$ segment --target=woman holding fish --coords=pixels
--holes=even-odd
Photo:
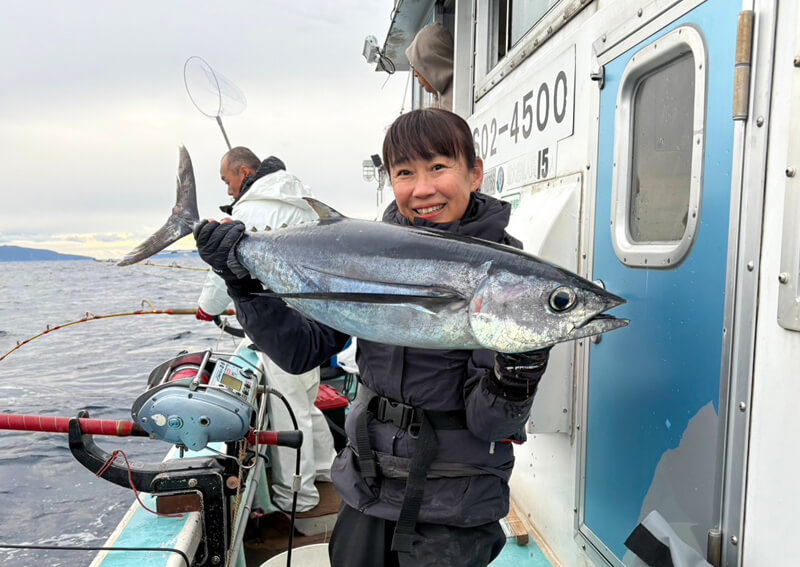
[[[329,547],[332,566],[486,566],[500,553],[506,539],[499,522],[509,511],[509,480],[514,462],[511,440],[524,440],[524,429],[539,381],[547,366],[549,347],[521,354],[501,354],[486,350],[434,350],[393,345],[359,339],[357,357],[361,384],[346,421],[349,445],[339,453],[333,465],[332,478],[343,502]],[[483,164],[476,154],[468,123],[455,114],[434,108],[402,114],[391,126],[384,140],[383,159],[391,178],[395,200],[384,213],[383,222],[408,226],[432,228],[520,248],[521,244],[506,233],[511,205],[478,192],[483,180]],[[260,282],[246,274],[233,252],[245,229],[241,223],[202,222],[195,230],[199,253],[225,280],[240,322],[254,342],[288,373],[303,373],[343,349],[349,336],[308,318],[264,290]]]

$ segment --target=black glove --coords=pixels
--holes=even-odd
[[[250,277],[248,272],[239,262],[235,254],[235,247],[244,234],[245,226],[240,220],[221,224],[215,221],[203,220],[194,230],[197,247],[201,259],[211,266],[212,270],[227,282],[232,282]]]
[[[503,353],[496,353],[494,373],[489,376],[488,385],[489,391],[510,401],[524,401],[534,397],[540,380],[546,369],[551,346],[536,350],[522,353],[509,354]]]

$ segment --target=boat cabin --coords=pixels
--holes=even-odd
[[[516,464],[511,483],[513,502],[552,564],[570,567],[640,565],[625,543],[640,523],[655,511],[676,538],[712,566],[800,565],[800,552],[790,543],[800,495],[793,478],[799,462],[791,437],[800,430],[800,413],[793,407],[800,394],[796,370],[800,364],[800,142],[790,134],[800,122],[800,9],[796,2],[769,0],[526,0],[423,1],[397,0],[387,8],[392,20],[383,40],[364,46],[377,70],[408,74],[412,108],[437,104],[413,76],[405,51],[419,29],[431,22],[442,23],[454,37],[453,110],[469,121],[486,174],[481,190],[513,204],[510,233],[522,240],[528,251],[596,281],[628,301],[613,314],[632,320],[627,328],[595,338],[556,345],[531,413],[526,443],[516,448]],[[378,183],[378,217],[393,196]]]

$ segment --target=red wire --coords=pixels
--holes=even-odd
[[[100,477],[111,467],[118,456],[122,455],[128,471],[129,484],[134,493],[137,500],[141,507],[152,514],[162,517],[182,518],[184,514],[168,514],[160,513],[149,508],[143,503],[135,486],[132,476],[132,469],[125,453],[121,450],[115,450],[110,457],[99,470],[96,474],[97,477]]]

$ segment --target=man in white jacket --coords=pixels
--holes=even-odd
[[[244,222],[249,230],[276,229],[314,220],[318,217],[302,197],[311,195],[311,191],[294,176],[286,172],[282,160],[271,156],[261,163],[252,151],[244,147],[235,147],[225,154],[221,161],[220,174],[234,202],[219,208],[234,219]],[[314,480],[330,481],[330,469],[335,453],[332,436],[323,414],[314,404],[318,392],[320,376],[318,369],[299,375],[292,375],[283,371],[264,354],[258,353],[266,375],[267,384],[285,396],[292,408],[304,437],[301,452],[301,487],[298,496],[298,511],[308,511],[319,503],[319,495]],[[292,478],[295,472],[296,460],[295,449],[271,447],[273,502],[280,508],[287,511],[292,508]],[[214,316],[223,312],[231,302],[224,280],[210,271],[198,300],[197,318],[210,321]],[[270,428],[277,430],[290,430],[294,427],[284,404],[272,397],[269,406]]]

